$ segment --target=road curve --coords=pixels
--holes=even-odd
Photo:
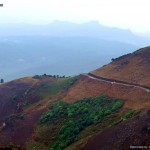
[[[150,92],[150,87],[137,84],[125,82],[123,81],[112,79],[110,79],[102,77],[89,73],[87,74],[81,74],[95,80],[98,80],[106,82],[113,84],[117,84],[130,87],[134,87],[142,89],[147,92]]]

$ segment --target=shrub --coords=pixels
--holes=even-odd
[[[131,118],[141,112],[139,111],[141,110],[131,110],[127,112],[123,117],[124,119],[128,119]]]
[[[60,130],[57,138],[53,145],[52,144],[51,150],[54,149],[63,149],[75,141],[79,138],[79,133],[84,129],[90,125],[99,123],[100,122],[107,116],[111,114],[111,113],[120,109],[123,104],[123,100],[111,100],[109,97],[105,96],[96,96],[98,97],[93,97],[81,99],[70,105],[65,102],[61,101],[54,103],[49,106],[49,111],[43,114],[40,119],[40,123],[43,124],[51,124],[55,123],[61,119],[64,119],[64,123]]]

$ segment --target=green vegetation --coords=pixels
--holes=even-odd
[[[130,110],[124,114],[120,119],[112,123],[111,123],[109,127],[115,126],[116,125],[127,119],[131,118],[135,116],[141,112],[141,110]]]
[[[75,150],[82,149],[87,142],[94,136],[97,134],[99,134],[107,128],[109,128],[109,127],[111,123],[116,121],[120,118],[119,113],[121,112],[116,111],[118,112],[115,112],[110,115],[109,115],[103,119],[100,123],[91,125],[86,128],[80,132],[79,136],[80,138],[79,140],[70,145],[66,148],[64,149],[67,150]]]
[[[67,114],[67,110],[68,104],[62,101],[59,101],[59,102],[51,104],[50,106],[50,110],[48,112],[44,113],[40,119],[40,122],[41,124],[46,123],[54,123],[58,121],[60,121],[58,120],[66,116]]]
[[[74,76],[76,77],[62,78],[56,80],[58,81],[46,83],[42,85],[36,89],[36,93],[38,93],[38,95],[43,97],[47,96],[51,97],[51,96],[63,91],[64,90],[68,89],[68,88],[74,84],[79,78],[78,76]]]
[[[23,105],[23,109],[25,110],[32,108],[37,107],[41,105],[41,103],[43,103],[52,99],[52,101],[54,97],[62,92],[63,92],[69,88],[78,81],[79,77],[80,76],[75,76],[73,77],[64,78],[60,78],[53,80],[49,80],[41,81],[40,84],[37,85],[33,87],[29,88],[23,93],[21,97],[24,99],[25,99]],[[18,99],[19,101],[19,97],[15,96],[12,97],[12,102],[15,103]],[[28,101],[32,98],[30,97],[33,97],[33,101]]]
[[[51,150],[59,150],[63,149],[74,142],[80,139],[80,132],[86,128],[91,125],[97,124],[104,120],[104,119],[112,113],[117,111],[121,108],[123,104],[123,100],[111,100],[109,97],[105,96],[98,96],[96,97],[84,98],[70,105],[62,101],[57,102],[50,105],[49,108],[48,112],[44,113],[39,120],[40,124],[44,125],[49,124],[53,124],[57,123],[61,120],[65,121],[64,122],[60,129],[59,128],[58,134],[54,139],[53,143],[51,146]]]
[[[140,110],[131,110],[127,112],[123,117],[124,119],[128,119],[133,117],[139,113],[140,113]]]
[[[24,114],[13,114],[7,117],[8,122],[9,121],[18,120],[23,120],[24,118]]]
[[[123,121],[123,119],[121,117],[120,119],[110,124],[109,127],[111,127],[115,126]]]
[[[59,75],[50,75],[44,74],[42,75],[36,75],[32,77],[35,79],[43,79],[48,77],[57,78],[69,78],[64,76],[66,75],[61,76]]]

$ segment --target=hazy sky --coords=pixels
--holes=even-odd
[[[150,31],[150,0],[0,0],[0,3],[4,3],[4,8],[0,7],[0,24],[5,23],[15,23],[46,24],[51,22],[55,20],[62,20],[74,22],[81,23],[93,20],[98,20],[101,24],[111,26],[115,26],[123,28],[129,28],[133,31],[140,32]]]

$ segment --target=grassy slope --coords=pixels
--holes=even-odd
[[[2,110],[5,115],[5,113],[2,109],[7,110],[10,106],[10,112],[6,114],[4,120],[0,123],[0,127],[4,121],[6,124],[5,128],[1,130],[0,138],[1,140],[0,145],[2,144],[6,144],[10,143],[19,144],[23,145],[26,141],[31,135],[34,129],[34,126],[43,112],[46,111],[49,104],[60,99],[61,97],[61,93],[65,91],[79,79],[77,77],[67,78],[56,79],[47,77],[41,80],[32,79],[31,77],[29,82],[28,80],[29,78],[25,78],[20,80],[14,81],[1,86],[2,89],[6,87],[7,86],[5,90],[9,89],[6,92],[10,94],[5,98],[5,97],[2,99],[5,104],[1,110]],[[11,94],[11,92],[9,93],[9,91],[13,86],[15,89]],[[19,111],[15,111],[18,103],[20,107]],[[23,118],[22,119],[18,119],[21,114],[23,114]],[[14,94],[18,96],[13,99],[12,98]],[[17,90],[17,89],[23,87],[23,90]],[[10,103],[14,103],[13,101],[16,101],[14,106]],[[37,82],[33,82],[35,84],[31,84],[32,80]],[[52,87],[56,87],[54,88],[52,90]],[[7,119],[10,118],[12,119]]]
[[[30,149],[34,149],[32,148],[39,149],[53,149],[57,150],[63,149],[76,141],[82,140],[86,137],[84,136],[95,134],[98,130],[97,126],[102,127],[103,125],[103,129],[109,126],[111,121],[109,120],[114,121],[118,118],[119,118],[117,114],[115,112],[119,110],[123,103],[121,100],[113,100],[105,96],[96,96],[98,97],[94,97],[82,99],[72,104],[68,104],[60,101],[56,103],[50,105],[50,109],[45,113],[43,114],[37,127],[35,132],[34,139],[28,142],[27,144],[27,148]]]
[[[124,133],[124,140],[120,141],[121,145],[128,136],[122,130],[131,123],[127,121],[119,122],[120,118],[124,115],[124,113],[130,109],[145,109],[150,107],[150,103],[149,101],[150,97],[149,93],[144,91],[140,89],[130,87],[126,87],[119,85],[113,85],[101,81],[93,80],[81,75],[79,80],[74,86],[72,80],[66,79],[55,80],[51,78],[44,79],[40,80],[36,80],[31,78],[26,79],[26,78],[5,84],[0,87],[1,92],[1,96],[5,97],[1,101],[3,105],[1,110],[6,110],[11,103],[5,103],[8,102],[12,102],[12,97],[19,94],[19,98],[15,104],[10,110],[5,117],[12,113],[16,108],[18,102],[22,102],[26,99],[25,107],[21,104],[21,109],[19,113],[23,111],[24,115],[24,120],[14,120],[11,122],[11,126],[7,126],[6,130],[2,130],[0,136],[1,142],[0,144],[12,142],[16,144],[24,144],[29,137],[33,140],[28,141],[27,145],[28,149],[30,149],[37,145],[41,149],[49,149],[49,145],[52,145],[54,138],[59,136],[59,129],[65,124],[63,119],[59,121],[54,124],[41,126],[36,124],[38,121],[42,113],[46,111],[49,104],[59,100],[63,98],[67,103],[72,103],[79,99],[87,97],[91,97],[99,95],[107,95],[113,98],[120,98],[126,100],[122,110],[117,114],[117,113],[103,120],[100,124],[92,125],[86,128],[80,132],[81,139],[68,147],[68,149],[79,149],[83,147],[89,139],[94,138],[92,144],[101,143],[96,139],[94,137],[96,133],[101,132],[97,136],[108,138],[106,135],[109,133],[109,137],[110,139],[114,138],[114,140],[118,139],[120,133]],[[149,59],[149,49],[144,49],[144,55],[143,50],[141,55],[141,50],[129,56],[131,62],[124,65],[123,69],[126,68],[126,65],[134,66],[131,70],[136,69],[140,72],[143,65],[146,66],[143,71],[144,75],[148,75],[150,69],[144,70],[149,67],[147,63]],[[141,118],[141,126],[138,126],[138,120],[134,119],[129,121],[131,121],[133,137],[134,136],[138,136],[136,133],[139,129],[140,131],[145,127],[148,122],[145,121],[147,117],[144,113],[143,121]],[[141,84],[147,85],[149,84],[148,80],[149,76],[147,76],[144,78],[139,80]],[[117,60],[111,64],[116,65],[123,60]],[[110,123],[114,123],[115,127],[107,128],[110,124]],[[115,131],[118,132],[118,137],[114,137],[114,133]],[[137,79],[135,75],[135,80],[138,80],[140,74],[135,73],[138,77]],[[133,73],[128,70],[125,70],[129,73]],[[103,141],[102,145],[108,142]],[[135,62],[138,63],[135,68]],[[89,145],[84,148],[88,149]],[[129,139],[129,143],[133,140]],[[144,56],[147,52],[147,57]],[[136,128],[136,131],[133,130],[133,128]],[[139,131],[139,136],[142,134]],[[36,131],[32,134],[34,129]],[[121,69],[119,66],[117,69]],[[20,90],[18,92],[18,86]],[[144,135],[144,136],[146,140],[146,135]],[[144,57],[144,62],[142,57]],[[140,67],[136,68],[138,65]],[[126,127],[126,132],[128,129]],[[112,142],[113,146],[113,141],[109,140]],[[148,84],[144,84],[147,82]],[[116,129],[114,131],[112,129]],[[62,94],[60,93],[65,92]],[[139,64],[140,62],[141,66]],[[24,135],[24,137],[21,136]]]
[[[123,56],[116,59],[111,63],[101,68],[91,72],[92,73],[96,75],[108,78],[125,81],[132,83],[137,83],[143,85],[150,86],[150,78],[149,80],[150,74],[150,47],[146,47],[134,52],[134,53]]]
[[[68,90],[64,98],[64,100],[65,100],[70,103],[76,101],[77,99],[94,96],[101,95],[108,95],[109,97],[116,98],[124,99],[125,100],[124,109],[142,109],[149,108],[150,106],[150,96],[149,92],[136,88],[130,87],[124,87],[126,86],[112,84],[101,81],[94,80],[85,76],[82,75],[80,81]]]
[[[117,150],[122,149],[127,150],[125,149],[130,149],[130,146],[150,146],[149,137],[149,130],[148,130],[150,122],[148,120],[150,116],[149,115],[147,112],[148,111],[144,111],[132,118],[130,118],[121,123],[116,126],[113,127],[106,130],[102,133],[95,136],[86,144],[82,150],[95,150],[100,148],[103,149],[110,149]]]
[[[96,97],[86,98],[76,101],[75,103],[69,104],[60,101],[49,106],[50,109],[45,113],[42,116],[39,123],[36,127],[36,129],[32,140],[28,141],[27,145],[27,149],[41,149],[46,150],[50,149],[59,150],[63,149],[70,150],[74,150],[78,149],[79,150],[85,147],[89,140],[91,141],[95,136],[95,135],[100,134],[110,129],[119,124],[126,124],[127,120],[137,115],[141,111],[135,110],[127,110],[125,111],[119,110],[123,103],[119,100],[113,100],[105,96],[98,96]]]
[[[95,125],[90,126],[87,128],[80,134],[81,138],[80,140],[67,147],[66,150],[74,150],[78,149],[78,150],[82,149],[86,149],[88,147],[88,143],[92,143],[91,142],[95,144],[95,137],[104,133],[108,130],[113,130],[115,126],[116,127],[121,125],[119,124],[126,124],[128,122],[128,118],[131,122],[131,118],[133,118],[139,114],[141,112],[138,110],[129,110],[127,111],[123,111],[125,112],[119,111],[117,112],[112,114],[104,119],[102,122]],[[90,147],[89,149],[95,149],[98,147],[94,147],[92,144],[93,147],[92,148]],[[103,141],[103,147],[106,143],[107,142]],[[126,117],[127,115],[128,113],[128,117]],[[103,148],[101,147],[99,146],[99,148]],[[98,142],[100,142],[99,140]]]

